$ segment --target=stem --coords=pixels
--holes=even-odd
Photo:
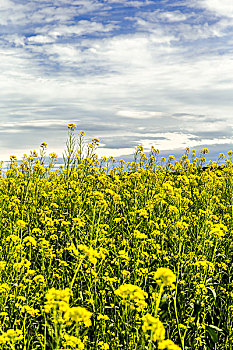
[[[215,257],[218,243],[217,237],[215,243],[212,257],[211,262],[213,262]]]
[[[82,258],[79,263],[75,271],[75,273],[72,280],[70,286],[71,291],[73,287],[73,285],[74,283],[78,272],[84,259],[85,258]]]
[[[158,298],[157,297],[155,311],[154,317],[156,318],[158,313],[158,309],[160,304],[161,299],[164,288],[164,284],[161,284],[160,287]]]
[[[175,312],[176,320],[179,336],[181,342],[182,350],[186,349],[185,348],[184,345],[184,337],[182,337],[180,328],[179,323],[178,313],[177,306],[177,295],[178,283],[176,283],[176,285],[175,296],[173,297],[174,303]],[[180,264],[178,264],[177,276],[179,277],[179,274]]]
[[[179,337],[181,342],[182,348],[182,350],[184,350],[185,349],[184,344],[184,337],[182,337],[179,324],[179,321],[177,309],[176,294],[174,298],[173,297],[174,303],[175,313],[177,326],[178,328]]]
[[[46,341],[47,327],[47,323],[45,314],[44,313],[45,322],[44,337],[44,347],[43,345],[44,350],[46,350]]]

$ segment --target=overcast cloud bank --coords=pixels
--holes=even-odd
[[[209,146],[215,154],[231,148],[233,137],[232,131],[233,103],[233,3],[229,0],[158,1],[82,0],[26,1],[0,0],[0,105],[1,109],[0,128],[0,159],[8,159],[10,154],[21,156],[30,149],[38,148],[41,141],[48,142],[50,151],[63,152],[66,135],[66,125],[70,122],[77,123],[79,129],[85,130],[88,138],[97,137],[101,139],[100,154],[119,156],[132,154],[134,147],[141,143],[147,151],[153,145],[161,150],[172,153],[176,153],[188,146],[194,148]]]

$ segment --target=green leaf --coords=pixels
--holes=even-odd
[[[218,342],[218,332],[219,332],[223,330],[213,325],[208,325],[207,327],[206,325],[206,330],[209,335],[211,339],[214,344]]]
[[[217,296],[215,290],[213,288],[207,287],[207,289],[209,289],[212,293],[214,297],[215,300]]]
[[[221,332],[224,331],[216,326],[212,325],[208,325],[208,327],[209,327],[218,331],[219,332]]]

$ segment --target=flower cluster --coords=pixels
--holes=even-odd
[[[162,268],[158,268],[158,270],[154,273],[153,278],[156,280],[159,285],[163,284],[164,286],[168,286],[174,288],[174,284],[176,280],[176,276],[175,275],[169,268],[165,268],[161,267]]]
[[[131,306],[132,308],[135,303],[136,308],[139,310],[143,309],[147,306],[147,302],[146,304],[145,300],[148,296],[149,295],[140,288],[140,287],[130,284],[123,284],[125,285],[121,285],[118,289],[114,291],[115,294],[123,299],[122,301],[123,303],[127,303],[128,302],[133,304]]]
[[[141,319],[143,320],[143,324],[142,328],[143,332],[151,331],[151,337],[153,341],[161,341],[165,339],[165,329],[162,322],[159,319],[152,316],[148,313]]]

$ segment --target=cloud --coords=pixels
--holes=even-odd
[[[142,142],[148,149],[153,142],[162,150],[184,148],[187,144],[199,145],[204,142],[213,142],[220,145],[230,141],[232,136],[232,81],[233,69],[231,16],[226,16],[219,10],[216,1],[210,12],[210,2],[191,2],[176,2],[175,7],[168,0],[162,3],[151,1],[117,1],[78,0],[71,3],[67,0],[43,1],[1,1],[0,14],[0,64],[1,76],[0,87],[1,91],[0,104],[2,112],[0,127],[1,138],[0,145],[6,154],[15,147],[22,153],[44,141],[48,141],[55,151],[61,151],[66,135],[66,123],[77,122],[80,129],[87,130],[87,138],[100,137],[102,143],[101,152],[114,150],[114,155],[131,154],[136,144]]]
[[[156,20],[157,18],[157,21],[160,20],[167,22],[176,22],[185,21],[193,15],[191,14],[185,14],[178,10],[174,11],[165,11],[157,10],[152,13],[149,13],[148,18],[152,20]]]
[[[43,31],[48,30],[48,33],[50,35],[56,38],[58,37],[65,36],[77,35],[78,36],[94,33],[97,35],[102,32],[103,33],[109,32],[117,28],[117,25],[112,24],[108,24],[104,25],[104,24],[92,21],[85,20],[81,20],[75,25],[64,25],[54,26],[50,29],[46,28],[43,28]]]
[[[40,44],[51,43],[55,41],[55,39],[49,36],[41,35],[36,35],[34,36],[28,37],[27,40],[29,43],[38,43]]]
[[[196,4],[201,8],[204,8],[210,11],[216,15],[221,17],[221,16],[233,18],[233,5],[231,0],[196,0]]]
[[[141,119],[139,120],[150,118],[156,117],[157,118],[161,118],[163,114],[164,113],[158,112],[148,111],[126,110],[121,110],[117,112],[116,115],[128,118],[137,119]]]

